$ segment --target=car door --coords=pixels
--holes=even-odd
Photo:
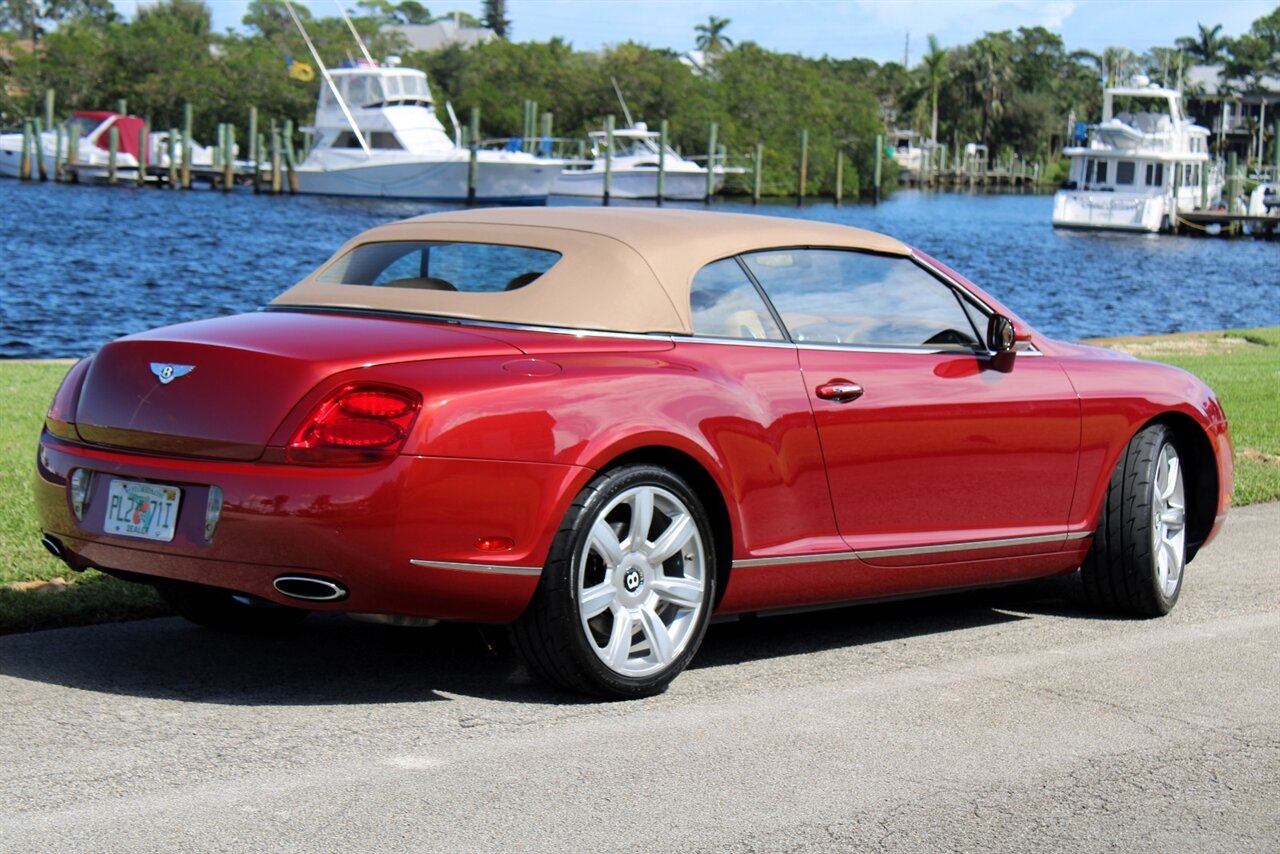
[[[1079,402],[1067,377],[1054,361],[1031,351],[996,360],[982,345],[988,312],[973,296],[925,269],[913,258],[834,249],[787,249],[742,256],[798,347],[803,378],[812,404],[839,530],[850,547],[869,563],[904,565],[1017,556],[1059,550],[1064,542],[1077,465],[1080,424]]]

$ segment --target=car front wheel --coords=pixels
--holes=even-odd
[[[1177,601],[1181,589],[1186,558],[1186,490],[1181,460],[1171,431],[1164,425],[1152,425],[1139,432],[1129,443],[1110,481],[1093,544],[1080,570],[1086,601],[1103,610],[1142,616],[1160,616],[1168,613]]]
[[[600,474],[576,497],[556,538],[532,604],[512,628],[515,643],[532,670],[547,681],[569,690],[615,699],[636,698],[661,693],[689,663],[701,642],[709,619],[715,583],[714,543],[708,518],[696,495],[681,478],[664,468],[633,464]]]

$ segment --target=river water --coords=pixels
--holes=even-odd
[[[255,195],[245,189],[226,194],[200,189],[185,192],[0,181],[0,358],[79,357],[122,334],[186,320],[256,309],[328,258],[343,241],[369,226],[448,207],[414,202]],[[909,242],[970,277],[1046,334],[1069,339],[1280,324],[1280,244],[1255,240],[1061,232],[1050,227],[1051,196],[901,192],[879,206],[815,202],[804,205],[716,202],[714,209],[816,219],[883,231]]]

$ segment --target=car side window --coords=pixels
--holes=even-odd
[[[846,250],[810,249],[780,249],[743,255],[744,260],[771,300],[792,337],[796,342],[835,343],[868,346],[949,348],[967,349],[980,346],[981,338],[958,293],[926,271],[909,258]]]
[[[753,284],[734,258],[714,262],[704,267],[695,275],[691,287],[691,311],[694,334],[698,336],[761,340],[784,341],[784,337],[768,308]]]

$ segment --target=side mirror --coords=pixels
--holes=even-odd
[[[986,345],[988,350],[995,353],[1003,353],[1013,351],[1016,340],[1016,333],[1014,325],[1011,319],[1001,314],[992,314],[989,319],[986,337]]]

